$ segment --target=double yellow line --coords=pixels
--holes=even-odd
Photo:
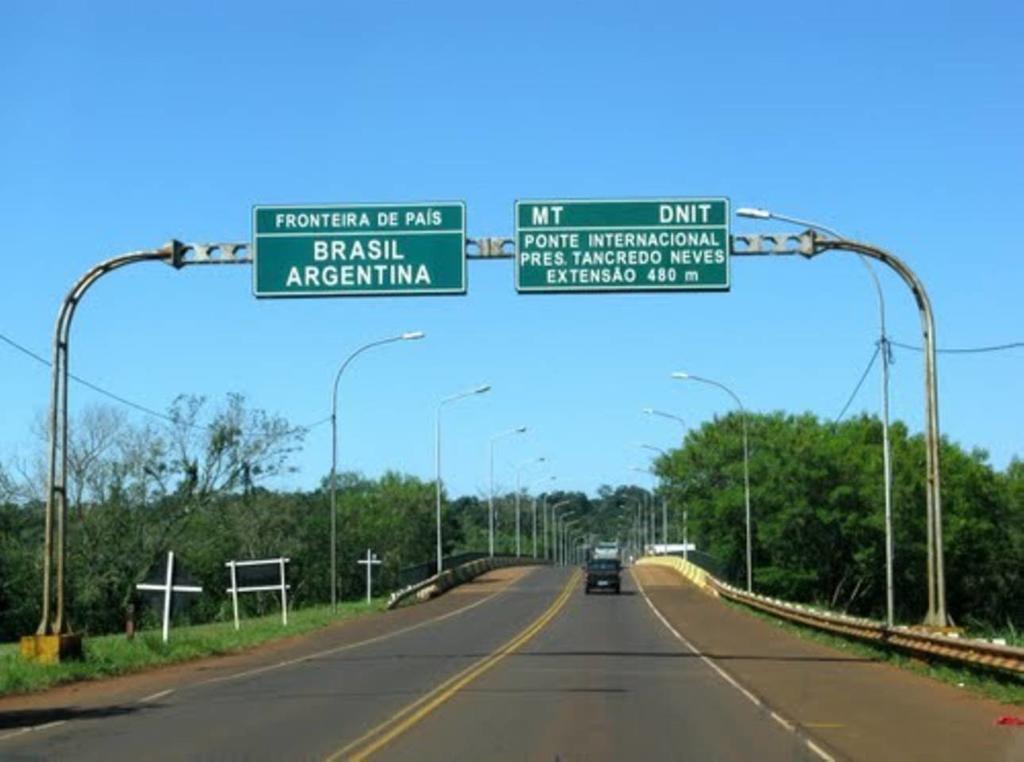
[[[484,658],[450,678],[416,701],[404,707],[387,720],[327,757],[325,762],[334,762],[343,758],[357,762],[368,758],[415,725],[457,693],[461,689],[491,669],[503,659],[523,646],[546,626],[564,607],[577,584],[581,573],[576,569],[551,606],[527,627],[509,641]]]

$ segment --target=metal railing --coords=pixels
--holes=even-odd
[[[955,633],[938,633],[917,627],[887,626],[879,621],[830,612],[746,591],[722,581],[696,565],[674,557],[649,557],[638,560],[639,565],[659,565],[672,568],[700,587],[714,594],[789,621],[868,642],[878,646],[897,649],[921,657],[931,656],[973,667],[991,668],[1024,676],[1024,648],[1003,645],[982,639],[962,637]]]

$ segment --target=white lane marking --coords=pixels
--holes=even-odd
[[[0,736],[0,741],[23,735],[27,733],[35,732],[53,728],[65,724],[68,720],[59,720],[35,726],[22,727],[12,732]]]
[[[361,641],[332,648],[273,664],[229,675],[213,678],[186,686],[190,688],[222,682],[226,682],[272,671],[304,662],[343,652],[390,639],[398,636],[445,620],[469,611],[488,602],[520,582],[522,578],[510,585],[478,601],[435,618],[404,628]]]
[[[140,699],[139,700],[140,703],[145,703],[155,701],[168,695],[174,692],[174,689],[168,689],[153,694]]]
[[[835,758],[824,750],[813,741],[797,731],[795,724],[767,706],[755,695],[744,687],[725,671],[702,653],[680,633],[673,626],[654,605],[648,596],[637,575],[632,575],[645,601],[652,611],[667,629],[696,656],[713,670],[729,684],[735,688],[756,706],[764,710],[782,727],[788,731],[794,733],[813,753],[826,762],[835,762]]]

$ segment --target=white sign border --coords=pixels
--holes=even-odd
[[[598,198],[518,199],[514,203],[514,268],[515,288],[517,293],[526,294],[590,293],[640,294],[644,293],[729,292],[732,287],[731,216],[731,201],[729,197],[719,196],[700,196],[696,197],[666,197]],[[519,210],[521,204],[539,205],[560,204],[581,204],[672,203],[679,202],[690,203],[699,201],[723,202],[725,206],[725,221],[722,225],[726,235],[726,283],[707,286],[695,286],[685,287],[653,284],[626,288],[579,286],[522,286],[519,252],[520,231]],[[587,227],[586,230],[615,229],[610,226],[605,228]],[[658,226],[659,230],[674,226]],[[630,230],[644,226],[629,226]],[[703,227],[720,227],[715,225]]]
[[[425,296],[464,295],[468,292],[468,259],[466,254],[467,238],[467,212],[466,201],[373,202],[312,204],[293,203],[289,204],[252,204],[252,230],[251,235],[252,257],[252,293],[257,298],[321,298],[328,297]],[[462,223],[461,230],[431,231],[395,231],[396,236],[408,233],[421,234],[427,232],[435,234],[461,235],[461,259],[462,263],[461,288],[413,291],[409,290],[323,290],[312,292],[274,291],[259,291],[257,287],[258,259],[258,244],[260,236],[257,231],[257,212],[262,209],[341,209],[376,208],[380,209],[434,207],[440,206],[460,206]],[[377,231],[364,233],[371,236]]]

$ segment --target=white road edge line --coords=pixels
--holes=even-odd
[[[37,726],[31,729],[35,731],[39,731],[49,729],[65,724],[68,720],[57,720]]]
[[[0,736],[0,741],[12,738],[32,731],[35,727],[23,727],[16,730],[6,734]]]
[[[167,689],[162,691],[158,692],[140,699],[139,700],[140,703],[146,703],[150,702],[155,701],[168,695],[174,692],[174,689]]]
[[[22,727],[14,731],[0,736],[0,741],[23,735],[28,733],[40,731],[53,728],[65,724],[68,720],[58,720],[35,726]]]
[[[715,671],[721,678],[736,689],[755,705],[768,713],[773,720],[786,730],[797,735],[812,752],[825,762],[835,762],[835,758],[820,747],[813,740],[798,732],[795,724],[764,704],[764,702],[743,686],[713,661],[703,654],[675,628],[662,614],[651,601],[637,575],[631,574],[645,601],[655,615],[672,634],[678,640],[696,656]]]

